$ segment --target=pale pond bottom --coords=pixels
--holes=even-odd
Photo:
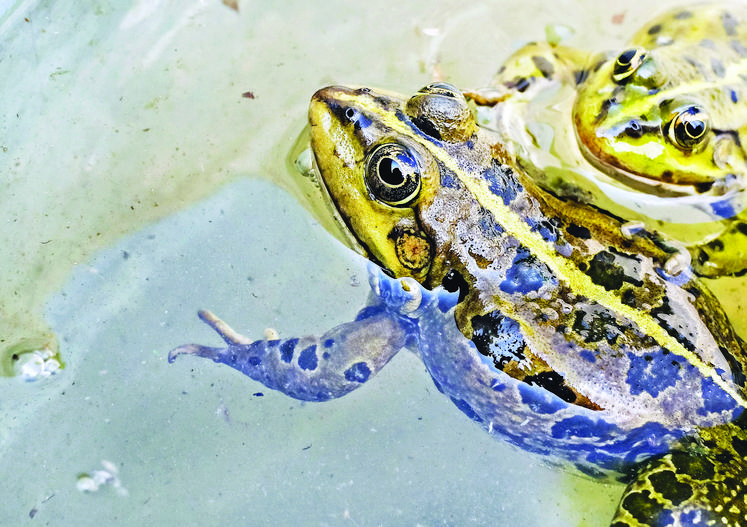
[[[365,262],[337,243],[292,198],[273,185],[257,180],[240,180],[208,200],[132,235],[76,269],[67,285],[48,302],[47,316],[64,349],[65,369],[36,383],[9,378],[2,402],[4,460],[0,467],[0,480],[13,498],[0,505],[0,525],[413,525],[596,526],[608,522],[620,487],[608,487],[543,466],[541,460],[491,439],[435,389],[416,356],[403,351],[375,378],[345,398],[320,404],[303,404],[272,391],[228,368],[187,356],[170,366],[165,359],[170,349],[187,341],[218,345],[219,339],[195,317],[198,308],[209,308],[246,335],[259,336],[266,327],[275,327],[282,335],[319,333],[354,316],[367,294]]]

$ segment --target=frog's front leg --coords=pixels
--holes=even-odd
[[[180,355],[195,355],[228,365],[270,388],[302,400],[321,401],[342,396],[360,386],[377,373],[405,344],[408,334],[407,324],[402,318],[387,310],[373,307],[363,310],[355,321],[340,325],[318,337],[311,337],[252,341],[236,332],[224,322],[207,311],[199,311],[199,317],[216,331],[229,346],[221,348],[190,344],[181,346],[169,352],[168,361],[172,362]]]
[[[697,275],[709,278],[717,278],[721,276],[741,276],[747,273],[747,211],[743,211],[729,226],[714,239],[690,247],[691,254],[693,254],[693,267]]]

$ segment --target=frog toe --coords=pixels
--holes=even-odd
[[[168,353],[168,362],[173,363],[179,355],[193,355],[201,357],[208,358],[216,360],[222,348],[216,348],[204,346],[196,344],[186,344],[175,348]]]

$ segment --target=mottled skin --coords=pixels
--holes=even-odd
[[[646,24],[621,51],[598,55],[544,43],[532,43],[511,56],[492,83],[493,88],[467,93],[481,108],[483,124],[496,130],[524,170],[549,190],[602,206],[630,220],[671,222],[671,226],[657,224],[657,228],[679,236],[685,232],[696,273],[710,277],[743,273],[747,268],[747,232],[745,206],[747,179],[747,154],[744,147],[747,136],[747,5],[717,3],[674,9]],[[695,230],[684,230],[676,224],[694,224]]]
[[[680,260],[677,252],[659,235],[642,229],[631,233],[620,220],[601,209],[548,193],[525,174],[495,133],[477,127],[463,95],[451,85],[434,83],[408,98],[364,88],[330,87],[315,93],[310,106],[311,144],[317,167],[332,204],[359,251],[371,260],[371,299],[355,320],[315,338],[249,341],[206,311],[200,316],[220,333],[229,346],[217,349],[189,343],[170,352],[169,360],[190,353],[224,363],[273,388],[300,399],[320,401],[343,395],[368,381],[404,345],[418,352],[438,389],[488,432],[527,450],[549,456],[596,477],[613,477],[630,482],[613,525],[694,525],[692,514],[725,518],[745,514],[743,490],[736,491],[740,506],[734,514],[723,509],[734,498],[720,487],[725,479],[745,479],[739,451],[746,438],[736,420],[744,408],[745,349],[716,300]]]

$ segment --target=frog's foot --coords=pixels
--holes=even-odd
[[[240,334],[234,330],[226,323],[207,310],[199,310],[197,316],[216,331],[229,346],[238,346],[251,344],[252,340]],[[192,344],[187,344],[178,347],[170,351],[168,355],[168,362],[172,364],[179,355],[194,355],[219,362],[220,352],[224,349]]]
[[[744,525],[746,489],[743,484],[745,473],[741,458],[731,451],[722,451],[717,457],[685,451],[676,451],[647,463],[636,479],[629,484],[624,493],[611,527],[652,527],[662,525],[682,526],[709,525]]]
[[[303,400],[320,401],[342,396],[360,386],[377,373],[405,344],[412,322],[389,310],[381,307],[365,311],[356,321],[341,325],[318,337],[279,339],[275,337],[252,341],[234,331],[224,322],[207,311],[201,311],[198,316],[216,331],[229,346],[222,348],[188,344],[173,349],[167,357],[171,364],[179,355],[194,355],[227,365],[241,372],[271,389],[276,389],[292,397]]]
[[[168,362],[173,363],[179,355],[193,355],[214,360],[218,357],[222,348],[209,347],[196,344],[187,344],[178,347],[170,351],[168,355]]]
[[[237,345],[250,344],[253,340],[240,334],[234,330],[226,323],[208,310],[200,310],[198,313],[198,317],[216,331],[228,345]]]
[[[497,88],[488,88],[476,90],[462,90],[464,97],[469,101],[474,102],[477,106],[492,107],[508,99],[512,94],[506,90],[499,87]]]

